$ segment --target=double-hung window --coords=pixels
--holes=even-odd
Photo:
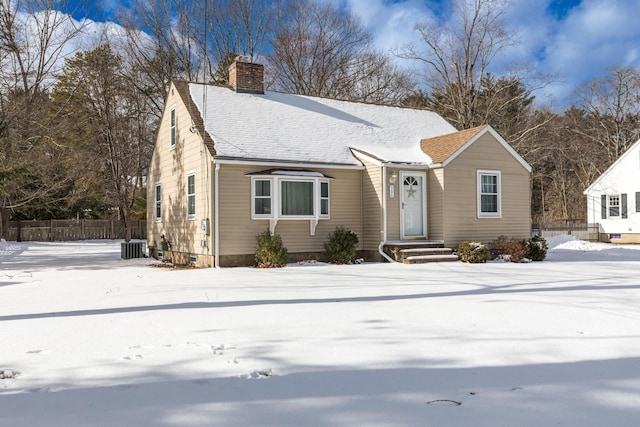
[[[170,111],[170,148],[175,148],[176,142],[176,111],[174,106]]]
[[[161,185],[162,184],[158,183],[155,186],[155,217],[156,221],[162,220],[161,219],[161,212],[162,214],[161,205],[161,198],[162,194],[161,189]]]
[[[253,180],[252,186],[253,212],[253,217],[272,217],[272,212],[273,200],[272,193],[273,179],[259,179],[257,178]]]
[[[608,205],[609,217],[620,217],[620,196],[618,195],[613,195],[608,197]]]
[[[479,170],[477,173],[477,210],[479,218],[497,218],[501,217],[501,173],[498,171],[491,171]]]
[[[267,176],[252,176],[252,218],[257,219],[267,218],[272,219],[325,219],[330,217],[330,193],[329,178],[319,173],[296,174],[296,171],[291,171],[289,175],[282,175],[274,174]]]
[[[192,173],[187,176],[187,219],[194,219],[196,215],[196,204],[195,181],[195,173]]]

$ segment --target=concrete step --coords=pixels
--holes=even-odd
[[[458,261],[458,256],[451,254],[449,255],[421,255],[409,256],[403,259],[402,263],[409,264],[413,264],[435,262],[453,262]]]
[[[427,255],[452,255],[452,248],[430,247],[415,247],[408,249],[402,249],[399,251],[402,258],[405,258],[410,256]]]
[[[434,241],[416,240],[414,241],[393,241],[385,243],[385,251],[390,255],[394,257],[397,262],[406,263],[444,262],[456,261],[458,259],[456,255],[452,255],[452,249],[444,247],[444,241]]]

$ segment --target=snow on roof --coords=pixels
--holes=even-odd
[[[592,191],[597,188],[597,185],[608,175],[617,168],[619,164],[625,162],[625,158],[631,155],[631,153],[637,149],[640,149],[640,139],[634,143],[621,155],[599,176],[583,191],[583,194],[588,195]]]
[[[430,164],[432,159],[419,148],[422,139],[453,132],[455,128],[434,112],[416,109],[351,102],[266,91],[264,95],[258,94],[237,93],[227,87],[190,83],[189,88],[190,95],[204,119],[205,128],[215,143],[216,157],[237,159],[360,165],[350,152],[350,148],[356,148],[387,161]]]

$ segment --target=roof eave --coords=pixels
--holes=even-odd
[[[328,162],[320,162],[312,161],[308,162],[296,160],[274,159],[251,159],[239,157],[223,156],[213,156],[213,163],[222,164],[250,165],[255,166],[273,166],[296,167],[308,167],[336,169],[352,169],[361,170],[365,168],[362,164]]]

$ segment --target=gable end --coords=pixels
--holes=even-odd
[[[173,81],[172,83],[189,112],[192,123],[194,128],[202,138],[204,144],[207,148],[212,156],[216,156],[215,143],[204,127],[204,122],[202,117],[199,112],[199,110],[190,95],[188,82],[184,81]]]

